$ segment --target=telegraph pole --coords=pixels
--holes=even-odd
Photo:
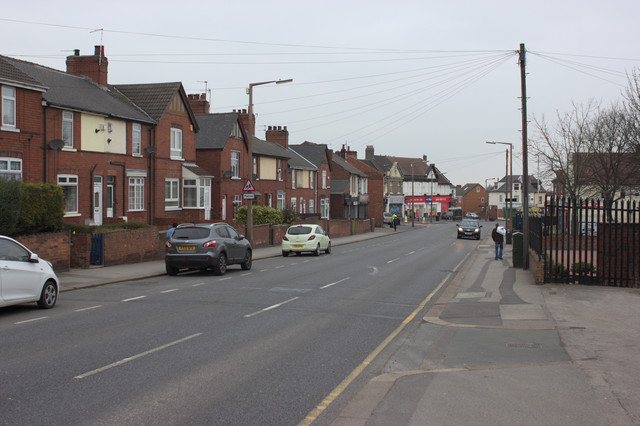
[[[529,197],[528,152],[527,119],[526,75],[525,44],[521,42],[519,52],[519,62],[521,74],[521,106],[522,118],[522,150],[523,172],[524,179],[523,198],[522,204],[523,208],[523,270],[529,269],[529,210],[528,205]]]

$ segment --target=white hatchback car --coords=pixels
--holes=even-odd
[[[33,253],[23,245],[14,239],[0,235],[0,307],[32,302],[37,302],[38,306],[45,309],[52,308],[56,303],[59,292],[59,280],[49,262],[39,258],[37,254]]]
[[[331,252],[331,242],[328,235],[321,226],[313,224],[302,224],[289,227],[282,241],[282,255],[286,257],[291,253],[301,254],[303,252],[310,252],[317,256],[323,251],[328,254]]]

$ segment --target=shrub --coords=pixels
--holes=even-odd
[[[23,192],[22,183],[19,181],[11,179],[0,178],[0,234],[11,236],[15,235],[17,225],[20,215],[20,207],[22,204]]]
[[[60,230],[63,224],[64,210],[64,200],[62,188],[56,185],[44,183],[42,184],[23,184],[23,197],[20,206],[20,215],[16,231],[23,234],[30,234],[44,232],[54,232]]]
[[[278,225],[283,223],[284,219],[283,213],[280,210],[265,206],[253,206],[252,213],[253,211],[253,224],[256,225],[268,224],[273,225]],[[246,224],[248,206],[241,206],[238,211],[235,217],[235,220],[242,224]]]
[[[300,217],[299,215],[293,207],[289,206],[282,211],[284,218],[283,223],[287,224],[291,224],[298,220]]]
[[[595,267],[591,264],[587,262],[577,262],[573,264],[571,269],[574,274],[592,274],[596,271]]]

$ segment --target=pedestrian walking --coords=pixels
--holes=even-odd
[[[167,231],[166,238],[169,239],[175,230],[175,229],[178,225],[179,224],[175,222],[172,224],[172,228],[171,228]]]
[[[493,240],[495,244],[495,260],[502,259],[503,251],[503,246],[504,234],[505,232],[503,227],[500,227],[497,222],[491,234]]]
[[[393,224],[394,232],[396,232],[397,224],[399,220],[397,215],[395,212],[392,216],[392,220]]]

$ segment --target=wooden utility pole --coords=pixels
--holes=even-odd
[[[519,60],[521,75],[521,86],[522,138],[522,153],[524,186],[523,191],[523,198],[522,202],[523,212],[523,221],[522,225],[523,235],[523,270],[529,269],[529,209],[528,205],[529,199],[528,151],[527,120],[526,74],[525,45],[521,42],[519,53]]]

